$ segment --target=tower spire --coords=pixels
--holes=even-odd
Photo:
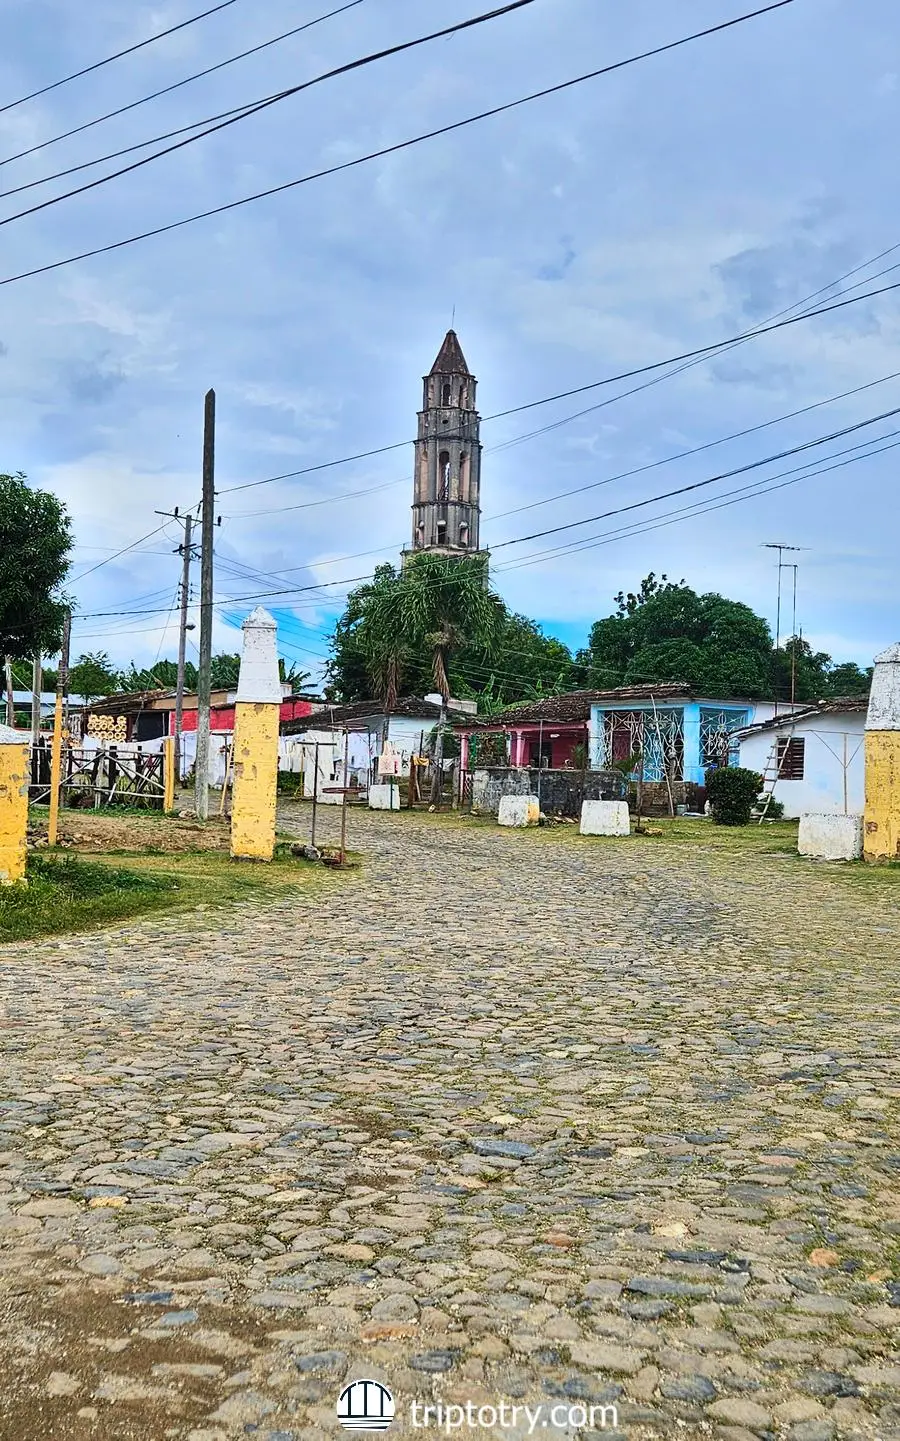
[[[443,374],[451,375],[456,374],[471,376],[469,369],[460,345],[456,332],[451,328],[446,334],[431,370],[430,375]]]
[[[434,362],[423,382],[423,404],[418,416],[413,507],[412,552],[429,551],[452,556],[479,554],[481,444],[479,415],[475,407],[476,379],[470,370],[455,331],[451,328],[446,334]]]

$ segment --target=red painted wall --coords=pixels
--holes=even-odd
[[[234,706],[221,706],[211,708],[210,722],[211,732],[230,732],[234,730],[235,710]],[[307,717],[314,711],[311,703],[303,700],[287,699],[282,702],[280,709],[280,722]],[[197,710],[186,710],[183,715],[183,731],[189,732],[197,730]],[[174,709],[169,715],[169,734],[174,734]]]

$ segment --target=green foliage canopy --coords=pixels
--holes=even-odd
[[[573,682],[572,656],[562,641],[546,636],[536,622],[509,611],[494,593],[486,589],[483,568],[466,571],[467,562],[422,555],[409,562],[406,573],[386,564],[378,567],[372,580],[350,593],[345,611],[330,638],[331,656],[327,669],[329,697],[350,701],[402,692],[420,696],[436,688],[434,645],[428,640],[440,634],[439,613],[445,616],[451,643],[443,646],[443,663],[452,696],[477,697],[482,714],[496,712],[514,703],[570,689]],[[469,603],[473,597],[476,603],[487,600],[476,618]],[[418,571],[415,588],[404,576]],[[401,592],[405,590],[408,600],[401,603]]]
[[[49,492],[31,489],[22,473],[14,475],[0,474],[0,654],[20,659],[29,658],[40,652],[51,654],[59,649],[64,611],[64,599],[61,589],[69,569],[72,540],[70,520],[63,504]]]

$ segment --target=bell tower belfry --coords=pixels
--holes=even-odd
[[[480,417],[475,407],[476,381],[468,367],[455,331],[449,329],[429,374],[424,377],[423,406],[418,416],[418,432],[415,448],[414,498],[412,508],[412,553],[426,551],[453,557],[480,554]]]

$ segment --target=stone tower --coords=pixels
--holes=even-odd
[[[447,332],[431,371],[424,378],[423,407],[418,416],[418,435],[415,447],[414,498],[412,508],[412,544],[408,554],[425,551],[455,557],[480,553],[480,467],[481,463],[480,418],[475,407],[476,381],[468,367],[454,329]]]

